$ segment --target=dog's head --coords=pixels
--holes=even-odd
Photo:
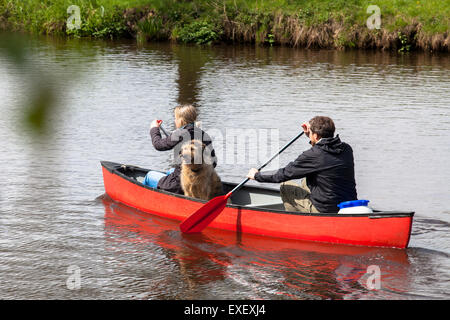
[[[198,140],[191,140],[190,143],[186,143],[186,144],[182,146],[180,154],[181,160],[181,164],[188,167],[193,171],[197,171],[201,169],[205,165],[204,152],[206,146],[202,141]]]

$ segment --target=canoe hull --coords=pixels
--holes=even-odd
[[[303,240],[352,245],[402,248],[406,248],[409,242],[413,217],[413,213],[380,213],[369,215],[303,214],[260,209],[233,205],[227,205],[223,211],[208,227],[257,235],[296,240]],[[108,162],[102,162],[102,166],[105,190],[106,194],[114,200],[151,214],[181,221],[185,219],[206,203],[205,202],[157,190],[144,186],[138,182],[128,178],[117,170]]]

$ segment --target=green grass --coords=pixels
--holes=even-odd
[[[410,26],[417,26],[423,37],[439,34],[447,37],[450,27],[450,0],[269,0],[124,0],[43,0],[0,0],[0,28],[42,34],[59,34],[77,37],[114,38],[127,37],[139,37],[148,40],[172,40],[202,44],[213,43],[219,41],[246,41],[272,45],[279,43],[289,43],[294,36],[288,27],[286,19],[313,29],[331,23],[339,24],[341,34],[336,36],[335,43],[339,46],[355,46],[356,41],[351,36],[352,29],[367,32],[366,21],[370,15],[366,11],[368,6],[375,4],[381,8],[381,29],[396,35]],[[71,5],[78,5],[81,11],[81,28],[77,30],[67,30],[66,23],[68,17],[67,8]]]

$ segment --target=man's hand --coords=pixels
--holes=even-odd
[[[160,127],[162,121],[160,120],[154,119],[156,120],[153,120],[151,124],[151,128],[158,127]]]
[[[305,134],[305,135],[309,137],[310,133],[310,126],[309,122],[305,122],[307,123],[303,123],[302,126],[303,130]]]
[[[251,168],[248,173],[247,176],[250,179],[254,180],[255,178],[255,174],[260,171],[254,168]]]

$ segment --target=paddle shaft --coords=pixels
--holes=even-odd
[[[168,136],[169,138],[169,135],[166,130],[161,126],[163,125],[160,125],[160,128],[167,138]]]
[[[169,135],[165,129],[163,128],[161,122],[162,124],[162,120],[157,120],[160,125],[159,127],[166,137],[169,137]]]
[[[234,192],[240,189],[245,183],[249,181],[249,178],[247,178],[239,184],[232,190],[225,195],[221,196],[217,196],[209,201],[181,223],[180,230],[184,233],[193,233],[200,232],[206,227],[222,212],[226,205],[228,200]],[[293,143],[300,137],[305,133],[303,131],[300,133],[289,142],[257,170],[263,169],[266,166],[276,157]]]
[[[258,168],[258,171],[262,170],[265,167],[275,158],[291,145],[293,143],[305,133],[303,131],[300,133],[290,141],[282,148],[268,160],[268,161]],[[241,187],[251,179],[247,178],[244,180],[228,193],[228,195],[230,195],[241,188]]]

